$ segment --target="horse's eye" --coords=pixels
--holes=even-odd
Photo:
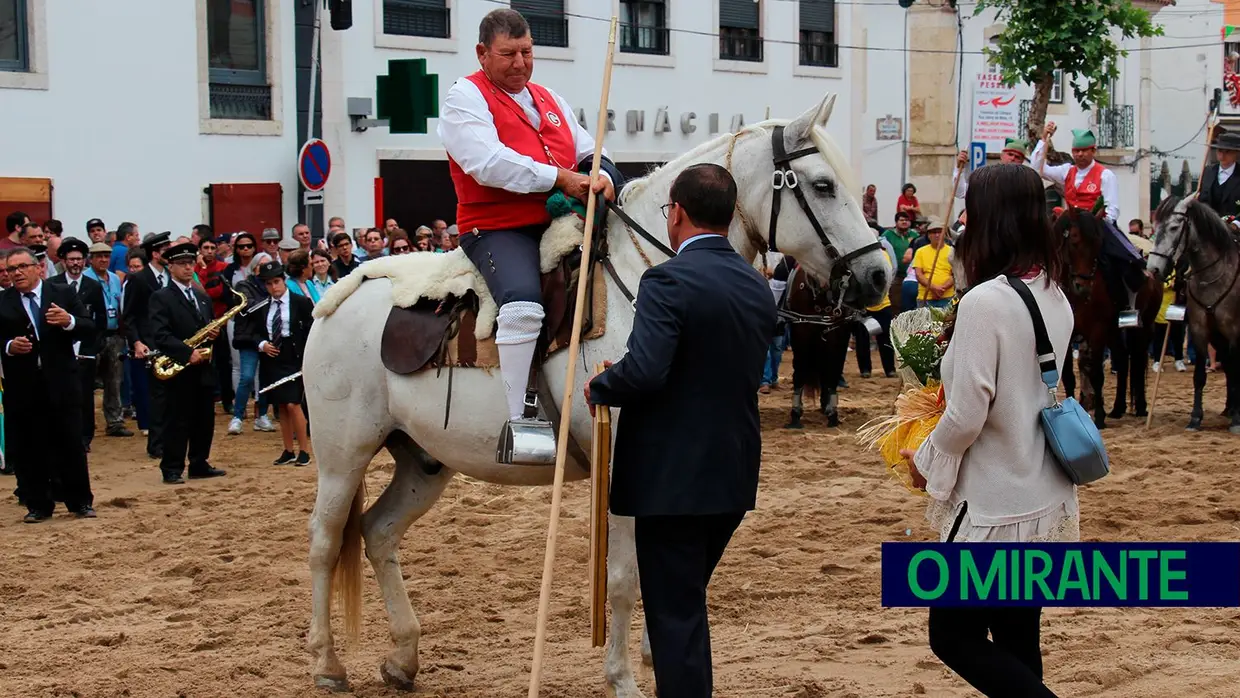
[[[821,178],[814,180],[812,187],[818,192],[826,196],[831,197],[835,195],[835,183],[829,179]]]

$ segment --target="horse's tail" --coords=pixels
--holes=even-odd
[[[364,479],[359,485],[355,493],[342,534],[341,548],[333,571],[334,577],[333,587],[344,618],[345,632],[349,641],[356,645],[360,635],[362,595],[362,551],[363,547],[362,520],[366,498],[366,489]]]
[[[802,393],[804,403],[812,403],[818,398],[819,390],[817,381],[812,381],[805,384]]]

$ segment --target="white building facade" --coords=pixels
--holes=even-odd
[[[337,32],[324,11],[316,81],[313,69],[315,0],[128,0],[120,4],[63,0],[0,0],[0,214],[20,207],[36,219],[59,218],[71,234],[82,235],[87,218],[138,222],[142,230],[186,231],[208,221],[220,232],[275,227],[287,232],[294,222],[309,220],[318,234],[329,216],[342,216],[350,228],[367,227],[393,216],[406,229],[455,216],[445,153],[431,117],[424,133],[402,134],[383,126],[357,127],[349,106],[368,99],[376,119],[377,77],[389,74],[392,60],[423,59],[439,102],[454,81],[478,70],[475,48],[479,20],[506,0],[351,0],[352,27]],[[839,96],[829,126],[862,183],[878,186],[880,222],[889,224],[902,182],[916,182],[924,211],[939,214],[946,198],[955,151],[971,143],[974,78],[988,70],[981,49],[1003,26],[963,4],[960,17],[944,2],[835,2],[827,0],[510,0],[530,19],[536,41],[534,80],[564,95],[589,131],[595,131],[609,17],[621,18],[609,106],[615,115],[604,143],[615,161],[632,175],[764,116],[793,118],[832,91]],[[1107,109],[1081,109],[1065,84],[1048,112],[1062,133],[1055,144],[1065,150],[1071,128],[1095,127],[1102,142],[1099,155],[1120,177],[1122,218],[1149,218],[1151,173],[1165,159],[1199,168],[1206,135],[1199,133],[1210,93],[1223,82],[1223,5],[1210,0],[1142,1],[1169,36],[1120,42],[1129,50]],[[298,149],[312,131],[331,148],[332,166],[321,206],[304,207],[296,164]],[[1031,99],[1033,89],[1021,86],[1019,100]]]

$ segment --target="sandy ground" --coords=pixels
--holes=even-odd
[[[22,512],[10,496],[0,503],[0,696],[308,696],[320,693],[312,687],[305,643],[309,611],[306,524],[315,494],[315,469],[269,466],[280,449],[277,435],[252,433],[227,438],[220,415],[213,461],[230,472],[225,478],[174,487],[160,485],[157,466],[144,455],[141,439],[97,438],[91,462],[99,519],[76,522],[61,511],[53,522],[35,527],[18,523]],[[762,400],[766,450],[758,509],[742,524],[714,578],[711,605],[717,696],[833,697],[976,695],[935,660],[926,644],[925,611],[880,607],[880,542],[931,538],[920,501],[887,478],[874,455],[860,452],[852,436],[859,424],[888,410],[897,388],[895,381],[860,379],[850,356],[847,376],[853,386],[842,393],[844,428],[828,430],[814,413],[801,432],[783,430],[790,392],[780,389]],[[525,695],[551,490],[496,487],[457,479],[440,502],[407,536],[401,557],[408,588],[423,627],[419,696],[485,697]],[[1144,432],[1133,418],[1116,421],[1107,434],[1115,472],[1081,494],[1084,536],[1104,540],[1234,540],[1240,537],[1240,488],[1234,476],[1236,438],[1225,431],[1220,378],[1212,376],[1207,396],[1207,431],[1194,435],[1183,431],[1191,398],[1191,374],[1166,374],[1154,429]],[[1233,609],[1047,610],[1043,626],[1048,684],[1061,696],[1240,696],[1240,611]],[[566,488],[543,696],[602,696],[601,651],[589,648],[586,583],[588,486],[581,482]],[[367,566],[362,644],[344,655],[356,697],[400,695],[381,684],[377,668],[388,647],[387,626],[377,586]],[[381,464],[371,476],[372,496],[391,473]],[[643,668],[639,681],[653,696],[652,676]]]

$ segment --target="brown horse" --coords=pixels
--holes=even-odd
[[[820,402],[820,411],[826,416],[828,428],[839,426],[838,389],[847,355],[851,324],[845,316],[835,316],[836,311],[823,287],[799,265],[789,279],[781,315],[790,325],[790,347],[793,352],[793,405],[787,429],[802,429],[803,396],[813,399],[816,392]]]
[[[1096,427],[1105,428],[1106,415],[1102,393],[1105,374],[1104,351],[1109,348],[1113,367],[1117,375],[1116,395],[1110,417],[1116,419],[1125,416],[1128,407],[1127,392],[1130,379],[1135,415],[1141,418],[1147,414],[1145,384],[1150,340],[1155,319],[1161,304],[1162,288],[1157,280],[1148,275],[1138,292],[1134,307],[1140,316],[1140,327],[1121,330],[1118,326],[1119,310],[1111,300],[1105,280],[1099,268],[1104,235],[1110,234],[1103,228],[1103,223],[1088,211],[1069,208],[1056,221],[1056,232],[1062,236],[1061,251],[1072,275],[1071,283],[1064,289],[1074,311],[1074,339],[1080,342],[1080,370],[1083,377],[1081,402],[1088,410],[1092,406]],[[1070,355],[1064,360],[1063,381],[1067,394],[1074,395],[1076,382]]]

